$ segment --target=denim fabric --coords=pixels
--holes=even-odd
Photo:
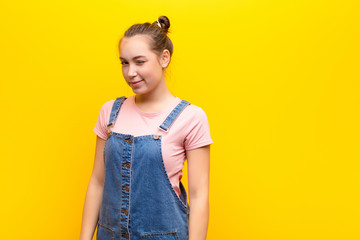
[[[109,135],[104,150],[105,178],[98,224],[97,240],[118,240],[122,239],[143,240],[188,240],[188,215],[187,192],[180,181],[181,196],[177,195],[171,184],[166,171],[162,156],[162,136],[155,134],[135,137],[131,135],[109,131]],[[172,124],[185,107],[191,103],[182,100],[173,110],[159,128],[167,132]],[[114,124],[125,97],[115,99],[107,128]]]

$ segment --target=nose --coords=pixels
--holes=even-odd
[[[128,71],[128,76],[131,77],[135,77],[137,75],[136,66],[129,64]]]

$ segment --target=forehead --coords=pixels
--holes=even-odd
[[[137,36],[129,37],[123,37],[121,41],[120,48],[120,57],[128,59],[132,58],[133,56],[144,55],[149,55],[153,54],[150,48],[150,40],[147,36],[141,35],[135,35]]]

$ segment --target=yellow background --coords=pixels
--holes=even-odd
[[[117,44],[125,29],[134,23],[154,21],[161,15],[167,15],[171,21],[170,36],[174,44],[174,55],[166,77],[173,94],[203,108],[208,116],[213,140],[211,160],[210,218],[208,239],[281,240],[360,239],[359,149],[360,137],[359,117],[360,9],[358,1],[331,1],[231,0],[125,1],[121,0],[91,1],[7,1],[0,1],[0,40],[1,70],[0,74],[1,130],[1,164],[0,171],[1,193],[1,239],[79,239],[83,203],[93,163],[96,136],[93,130],[102,104],[119,96],[133,94],[124,82],[118,57]]]

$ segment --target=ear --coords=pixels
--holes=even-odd
[[[164,49],[160,57],[160,63],[163,68],[165,68],[169,65],[171,57],[170,58],[170,53],[168,49]]]

